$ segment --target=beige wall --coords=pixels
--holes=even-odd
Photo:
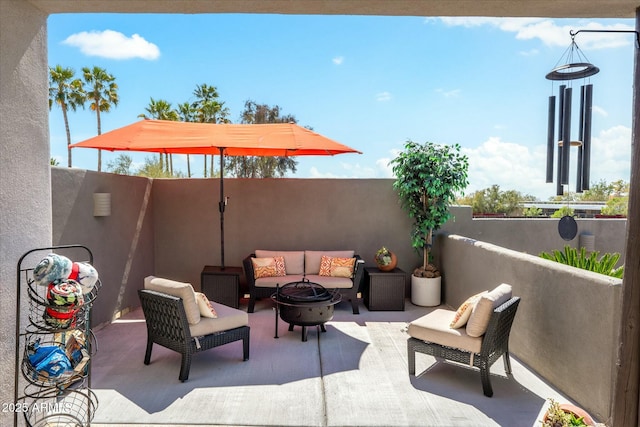
[[[16,265],[19,259],[27,250],[51,245],[51,208],[49,164],[49,144],[47,98],[48,94],[46,47],[46,14],[24,1],[2,0],[0,6],[0,322],[3,326],[0,330],[0,401],[4,403],[14,402],[14,378],[16,307]],[[7,426],[13,424],[13,413],[0,411],[0,425]]]
[[[500,283],[512,284],[514,295],[522,297],[510,337],[510,349],[513,354],[599,419],[608,419],[611,414],[609,406],[613,383],[613,371],[616,360],[618,338],[619,300],[621,293],[621,280],[567,266],[465,237],[453,235],[440,238],[443,280],[447,303],[456,306],[475,293],[492,289]]]
[[[152,181],[145,178],[132,177],[73,169],[52,167],[53,233],[53,244],[81,244],[90,248],[94,256],[94,264],[101,277],[102,287],[92,320],[95,326],[110,321],[122,310],[139,305],[136,292],[145,276],[154,273],[154,241]],[[97,192],[111,194],[111,215],[107,217],[93,217],[93,194]]]
[[[53,220],[53,244],[85,244],[93,250],[104,287],[94,314],[96,324],[108,321],[121,309],[139,305],[135,290],[141,286],[143,276],[153,274],[193,283],[197,289],[200,285],[200,273],[205,265],[220,265],[219,179],[159,179],[153,180],[73,169],[52,167]],[[304,249],[353,249],[371,266],[375,250],[384,245],[397,253],[400,268],[409,273],[421,263],[421,258],[410,245],[411,222],[399,204],[390,179],[225,179],[225,194],[230,198],[225,213],[225,266],[241,266],[243,258],[257,249],[299,250]],[[578,238],[566,243],[557,234],[557,220],[545,219],[472,220],[470,207],[453,207],[454,218],[444,226],[442,232],[460,234],[518,251],[536,255],[543,250],[562,249],[565,244],[578,246]],[[601,238],[596,239],[596,250],[620,252],[624,249],[625,220],[584,219],[579,221],[579,230],[588,229]],[[111,217],[97,218],[92,215],[93,192],[110,192],[112,196],[112,213]],[[437,247],[435,253],[437,260],[440,255]]]

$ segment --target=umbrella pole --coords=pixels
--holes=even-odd
[[[220,242],[221,248],[220,252],[221,258],[221,269],[224,270],[225,268],[224,245],[224,212],[226,204],[224,193],[223,166],[224,148],[220,147],[220,200],[219,204],[220,220],[220,236],[221,240]]]

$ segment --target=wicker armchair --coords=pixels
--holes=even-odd
[[[192,355],[198,352],[239,340],[243,340],[243,361],[249,360],[249,342],[250,330],[249,326],[243,326],[208,334],[203,336],[192,337],[184,306],[181,298],[151,290],[143,289],[138,292],[146,322],[148,336],[144,364],[148,365],[150,361],[152,348],[155,343],[182,354],[182,359],[179,379],[183,382],[188,379]]]
[[[430,355],[435,357],[462,363],[479,368],[484,394],[488,397],[492,397],[493,391],[490,380],[490,366],[502,356],[506,372],[510,375],[511,369],[508,344],[511,327],[520,301],[520,297],[514,297],[493,310],[487,329],[483,336],[479,354],[467,350],[445,346],[434,342],[427,342],[412,337],[408,338],[408,364],[409,374],[415,375],[415,353],[418,352]]]

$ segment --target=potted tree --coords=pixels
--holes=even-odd
[[[393,185],[399,196],[402,205],[414,222],[411,235],[412,246],[423,254],[423,264],[414,270],[412,276],[412,303],[423,306],[440,305],[441,285],[440,271],[431,263],[431,251],[433,240],[433,232],[439,229],[451,216],[449,206],[455,199],[456,193],[464,190],[467,186],[468,160],[466,156],[461,154],[459,143],[451,146],[428,142],[421,144],[408,140],[400,154],[390,162],[396,179]]]

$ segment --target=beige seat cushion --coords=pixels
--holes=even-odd
[[[277,285],[282,286],[288,283],[293,282],[297,282],[302,280],[304,276],[301,274],[297,275],[290,275],[279,277],[263,277],[255,280],[255,287],[261,287],[276,288]]]
[[[286,274],[289,275],[300,275],[304,274],[304,251],[283,251],[261,250],[256,250],[255,253],[256,257],[260,258],[275,257],[281,256],[284,257]]]
[[[353,287],[353,282],[350,278],[340,277],[325,276],[315,275],[306,275],[305,277],[311,282],[317,283],[326,288],[331,289],[348,289]]]
[[[324,255],[331,257],[344,258],[353,258],[355,251],[351,250],[329,251],[313,251],[305,250],[304,253],[304,261],[305,265],[304,267],[306,275],[318,275],[320,271],[321,257]]]
[[[473,309],[466,326],[466,331],[469,336],[476,337],[482,336],[486,331],[489,321],[494,309],[511,299],[512,295],[512,287],[507,284],[502,284],[491,291],[481,296]]]
[[[211,303],[217,314],[218,318],[202,318],[198,324],[188,326],[192,337],[198,337],[243,326],[248,325],[248,315],[245,311],[226,306],[212,301]]]
[[[420,318],[413,321],[409,324],[408,331],[410,336],[423,341],[436,343],[441,345],[465,350],[475,353],[480,353],[482,342],[482,337],[473,337],[469,336],[464,328],[452,329],[450,325],[454,317],[456,312],[452,310],[441,309],[437,309]]]
[[[155,291],[178,297],[182,299],[187,319],[190,325],[194,325],[200,322],[201,318],[194,290],[191,284],[153,276],[149,276],[144,279],[144,288]]]

